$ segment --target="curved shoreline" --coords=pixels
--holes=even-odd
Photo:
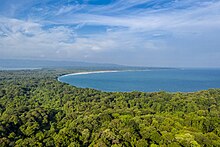
[[[82,72],[78,72],[64,75],[60,76],[61,77],[71,76],[74,75],[78,75],[91,74],[103,73],[116,72],[122,72],[118,70],[110,70],[108,71],[96,71]]]
[[[136,70],[105,70],[101,71],[91,71],[85,72],[87,71],[83,72],[79,72],[67,74],[60,76],[56,79],[58,79],[58,81],[63,82],[59,80],[61,79],[59,78],[70,76],[78,75],[93,74],[106,73],[121,72],[134,71]]]
[[[67,74],[59,76],[57,79],[59,82],[63,82],[60,80],[60,78],[69,76],[80,75],[92,74],[107,73],[121,72],[125,72],[138,71],[152,71],[150,70],[102,70],[100,71],[89,71],[79,72]]]

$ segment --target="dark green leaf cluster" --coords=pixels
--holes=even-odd
[[[58,75],[67,73],[71,71],[53,70],[37,70],[35,71],[0,71],[0,146],[95,146],[99,147],[111,146],[115,147],[130,146],[135,146],[139,147],[148,146],[154,147],[159,146],[168,146],[173,147],[184,146],[189,147],[210,146],[220,146],[220,89],[213,89],[191,93],[178,93],[156,92],[152,93],[134,92],[125,93],[117,92],[103,92],[91,89],[82,89],[58,82],[56,78]]]

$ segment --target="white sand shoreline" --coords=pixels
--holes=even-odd
[[[83,72],[79,72],[67,74],[63,75],[58,77],[57,79],[59,82],[63,82],[60,80],[60,78],[70,76],[78,75],[93,74],[105,73],[118,72],[124,72],[125,70],[124,71],[120,70],[105,70],[103,71],[91,71],[85,72],[87,71]]]
[[[108,70],[110,71],[105,70],[103,71],[96,71],[82,72],[78,72],[64,75],[60,76],[61,77],[71,76],[74,75],[78,75],[91,74],[105,73],[116,72],[122,72],[124,71],[116,70]]]
[[[63,75],[58,77],[58,81],[60,81],[60,78],[70,76],[78,75],[93,74],[106,73],[121,72],[137,71],[151,71],[149,70],[105,70],[101,71],[91,71],[85,72],[87,71],[83,72],[79,72],[67,74]]]

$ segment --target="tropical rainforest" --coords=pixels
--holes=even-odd
[[[57,81],[58,76],[76,71],[56,69],[41,69],[37,70],[0,71],[0,146],[14,146],[18,147],[33,146],[37,146],[88,147],[86,146],[95,147],[126,147],[130,146],[137,147],[158,147],[156,146],[169,147],[205,147],[220,146],[220,89],[212,89],[190,93],[169,93],[164,91],[148,93],[133,91],[135,92],[104,92],[92,89],[85,89],[79,88]]]

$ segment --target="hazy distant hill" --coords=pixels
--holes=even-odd
[[[9,59],[0,59],[0,68],[77,68],[94,67],[104,67],[113,68],[111,67],[118,68],[125,67],[125,66],[113,64],[107,64],[91,63],[83,62],[65,61],[58,61],[40,60],[27,60]]]
[[[86,62],[65,61],[61,61],[43,60],[28,60],[10,59],[0,59],[0,69],[26,69],[45,68],[59,68],[74,69],[78,69],[97,70],[110,70],[125,69],[134,70],[153,69],[163,69],[165,68],[155,67],[148,67],[132,66],[128,66],[113,64],[92,63]],[[166,67],[165,69],[167,69]]]

